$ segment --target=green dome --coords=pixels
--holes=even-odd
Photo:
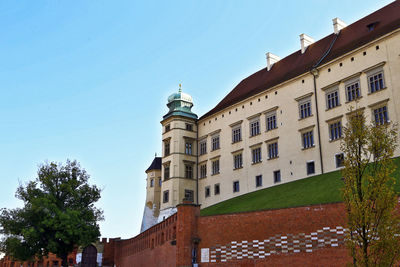
[[[192,118],[197,119],[197,115],[192,112],[191,109],[193,106],[193,101],[192,97],[188,94],[182,92],[181,88],[179,88],[179,91],[170,95],[168,98],[168,102],[167,105],[169,109],[169,111],[163,118],[165,119],[171,116],[177,115],[182,116],[184,116]]]

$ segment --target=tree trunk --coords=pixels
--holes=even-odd
[[[62,262],[61,266],[64,267],[68,267],[68,254],[64,254],[66,255],[62,255],[61,260],[62,258]]]

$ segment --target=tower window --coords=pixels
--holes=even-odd
[[[192,179],[193,177],[193,166],[189,164],[185,164],[185,177],[189,179]]]
[[[189,190],[185,189],[185,199],[193,202],[194,200],[194,192],[193,190]]]
[[[193,125],[188,123],[186,123],[186,130],[191,131],[193,131]]]
[[[165,165],[164,168],[164,179],[169,179],[170,177],[170,167],[169,165]]]
[[[163,192],[163,203],[165,203],[169,202],[169,190],[167,190]]]
[[[185,154],[190,155],[192,155],[192,143],[190,142],[186,142],[185,147]]]
[[[150,182],[150,187],[154,187],[154,179],[151,179]]]

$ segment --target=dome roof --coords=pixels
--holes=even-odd
[[[192,112],[191,109],[193,106],[193,101],[192,97],[188,94],[182,92],[181,85],[179,85],[179,89],[178,92],[172,94],[168,97],[168,101],[167,105],[169,109],[169,111],[163,118],[165,119],[171,116],[177,115],[179,116],[183,116],[195,119],[197,119],[197,115]]]
[[[170,103],[177,100],[179,101],[180,100],[191,103],[193,103],[193,101],[192,97],[188,94],[182,92],[181,88],[179,88],[179,91],[170,95],[168,98],[168,103]]]

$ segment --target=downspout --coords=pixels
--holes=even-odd
[[[319,115],[318,102],[317,91],[316,80],[319,76],[319,72],[317,68],[330,52],[340,33],[339,31],[339,33],[335,35],[328,49],[316,64],[311,67],[313,68],[309,71],[313,76],[314,93],[315,97],[316,113],[318,138],[319,154],[321,166],[321,174],[324,174],[323,160],[322,153],[321,137],[320,130],[320,124]]]
[[[196,121],[196,205],[199,205],[199,191],[198,193],[199,187],[198,183],[199,177],[199,168],[198,164],[199,156],[199,145],[198,138],[199,132],[198,121]]]

